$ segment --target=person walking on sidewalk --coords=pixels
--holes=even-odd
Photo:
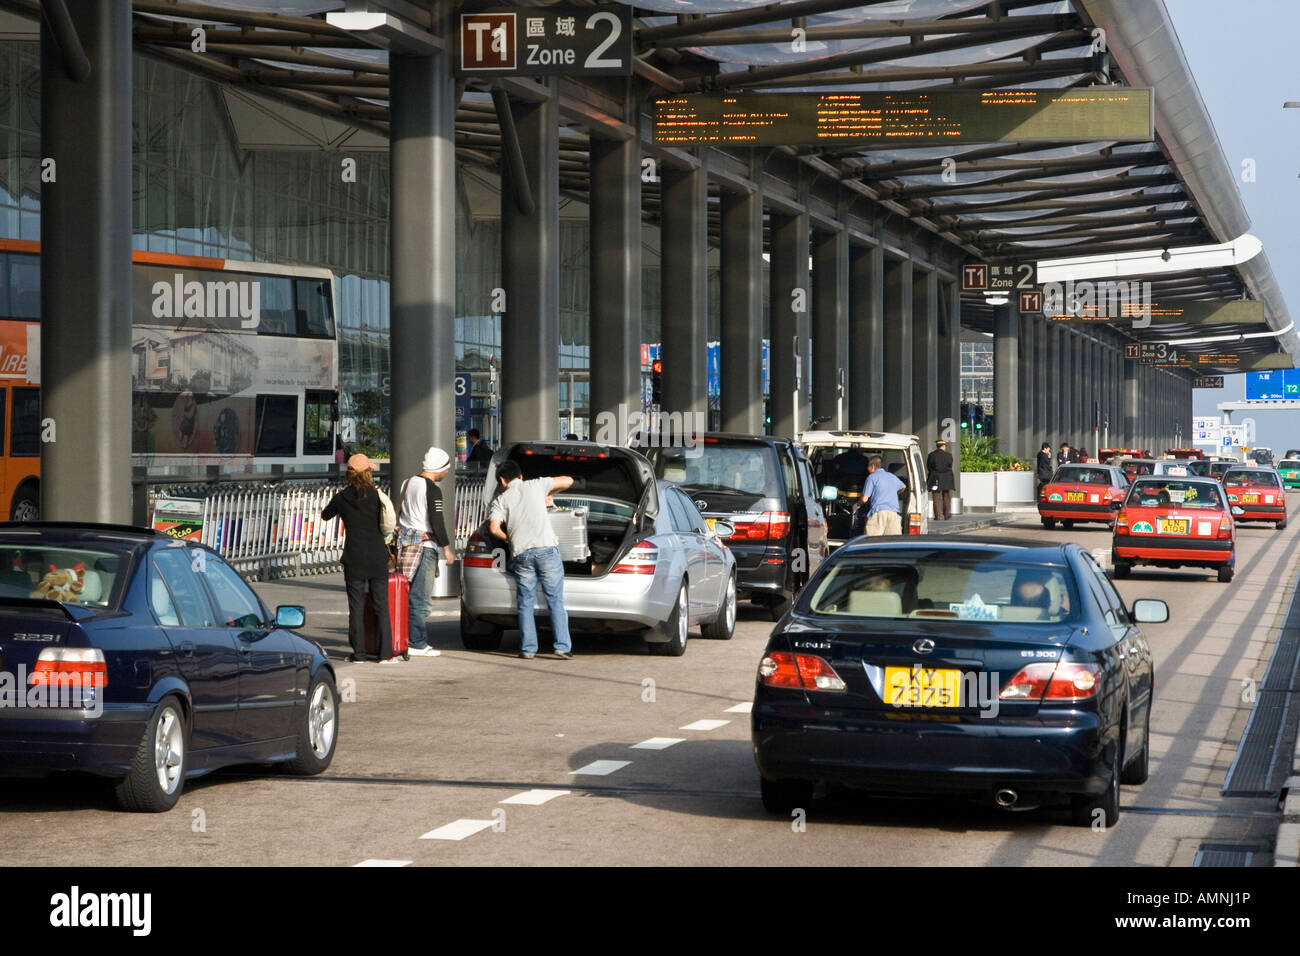
[[[943,439],[937,439],[935,449],[927,457],[926,465],[928,476],[929,489],[933,497],[933,516],[935,520],[949,520],[951,516],[951,505],[952,493],[955,488],[955,480],[953,470],[953,457],[947,450],[947,442]]]
[[[348,661],[359,662],[367,660],[365,644],[365,600],[368,593],[373,603],[377,628],[379,660],[384,663],[394,658],[388,602],[388,551],[384,535],[380,529],[381,507],[379,492],[373,482],[373,465],[365,455],[357,453],[347,460],[346,488],[334,495],[320,514],[325,521],[341,515],[346,532],[341,560],[348,602],[348,631],[352,652]]]
[[[865,532],[867,536],[902,535],[899,493],[905,486],[897,477],[883,467],[881,455],[870,457],[868,464],[868,475],[862,492],[862,507],[867,508],[867,514]]]
[[[1050,482],[1054,473],[1052,459],[1050,442],[1043,442],[1036,459],[1036,498],[1044,485]]]
[[[440,448],[430,446],[423,460],[421,473],[403,482],[398,523],[398,571],[407,577],[411,584],[409,595],[410,656],[439,657],[441,652],[429,646],[425,624],[429,609],[429,596],[433,580],[438,576],[440,548],[449,568],[457,559],[445,524],[443,495],[437,483],[447,477],[451,462],[449,454]]]
[[[529,660],[535,658],[538,648],[537,628],[534,613],[535,594],[539,583],[547,601],[554,638],[555,656],[566,660],[572,658],[567,615],[563,604],[564,570],[555,533],[551,525],[547,509],[549,496],[570,489],[575,483],[570,476],[544,477],[524,481],[519,464],[505,460],[496,472],[500,488],[489,513],[491,534],[498,539],[509,543],[513,556],[511,567],[517,586],[517,599],[521,642],[520,657]]]

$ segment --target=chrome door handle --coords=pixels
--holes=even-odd
[[[194,650],[194,646],[193,642],[187,640],[180,643],[179,648],[183,656],[187,658],[193,657]]]

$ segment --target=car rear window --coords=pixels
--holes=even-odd
[[[130,552],[124,549],[97,548],[32,541],[18,543],[0,542],[0,597],[36,598],[97,607],[116,606],[120,582],[129,564]]]
[[[1078,603],[1072,573],[1064,566],[1015,562],[952,552],[935,554],[916,560],[891,560],[882,555],[848,557],[835,561],[807,600],[807,610],[813,614],[839,618],[873,618],[1056,623],[1077,618]]]
[[[1078,466],[1062,466],[1053,477],[1053,482],[1060,483],[1095,484],[1109,485],[1111,481],[1111,472],[1106,469],[1101,469]]]
[[[907,483],[907,470],[906,453],[905,449],[881,449],[848,445],[828,446],[820,445],[809,449],[809,457],[819,490],[827,486],[834,486],[839,492],[861,494],[867,474],[867,463],[873,456],[881,456],[883,467]]]
[[[1223,503],[1221,494],[1217,485],[1202,481],[1190,481],[1167,478],[1150,478],[1136,480],[1126,500],[1126,507],[1159,507],[1174,505],[1184,509],[1223,511]]]
[[[676,483],[691,493],[709,491],[764,498],[783,498],[780,464],[776,450],[768,444],[753,442],[728,442],[707,440],[691,448],[669,447],[648,450],[657,478]]]
[[[1278,468],[1283,471],[1288,470],[1300,470],[1300,460],[1290,459],[1284,459],[1279,463]]]
[[[1224,485],[1228,487],[1278,487],[1280,483],[1277,475],[1271,472],[1258,472],[1228,471],[1224,478]]]

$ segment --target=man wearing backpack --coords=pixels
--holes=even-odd
[[[398,571],[411,581],[409,596],[410,656],[440,657],[440,651],[429,646],[425,626],[432,582],[438,575],[438,548],[442,549],[448,567],[456,562],[456,556],[445,526],[443,497],[437,482],[445,478],[450,468],[450,456],[440,448],[430,447],[423,458],[421,474],[405,481],[402,487],[400,511],[398,522]]]

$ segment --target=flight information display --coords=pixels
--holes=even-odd
[[[907,145],[1050,141],[1152,141],[1154,134],[1152,89],[1110,86],[1060,90],[923,90],[880,92],[689,94],[654,101],[654,140],[657,144],[683,146],[708,144],[764,147],[821,144],[885,143]]]

